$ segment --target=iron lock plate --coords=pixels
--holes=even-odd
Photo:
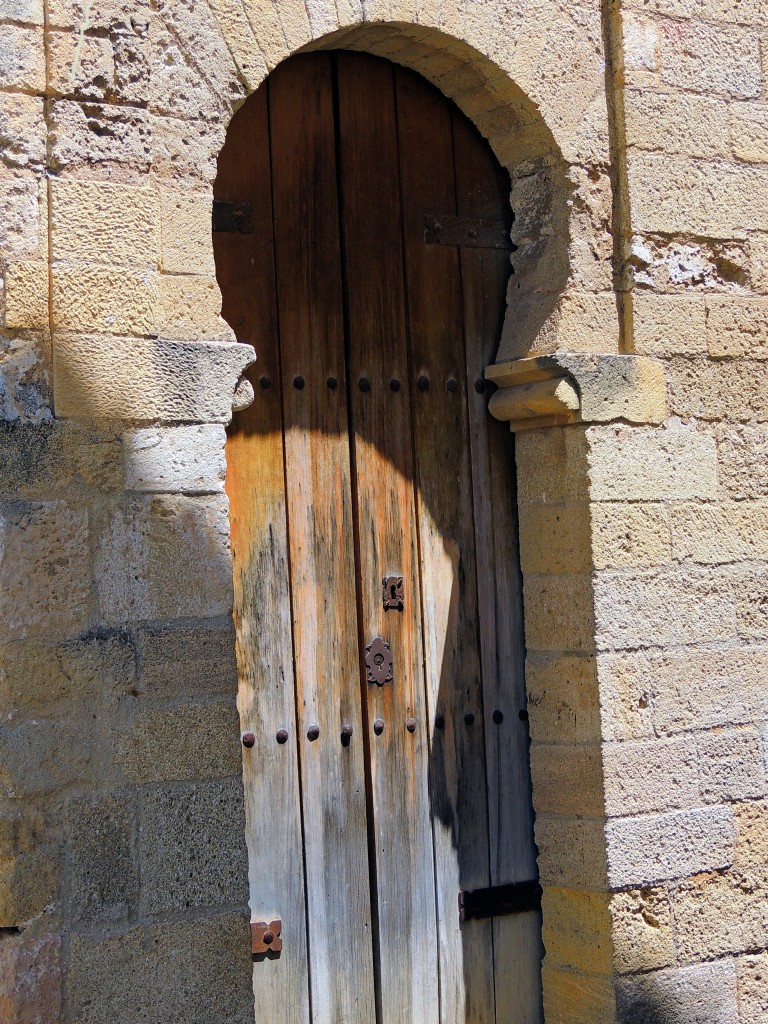
[[[383,606],[385,610],[394,610],[402,611],[404,607],[404,580],[403,576],[390,575],[382,578]]]
[[[377,635],[367,646],[365,650],[365,661],[367,672],[367,679],[369,683],[375,683],[380,686],[393,680],[393,659],[390,645],[381,637]]]

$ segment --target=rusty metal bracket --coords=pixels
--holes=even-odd
[[[367,678],[369,683],[375,683],[380,686],[393,680],[393,659],[390,645],[381,637],[377,635],[367,646],[365,650],[365,662],[367,670]]]
[[[382,578],[383,606],[385,610],[389,610],[394,609],[402,611],[404,607],[404,580],[403,576],[396,576],[386,576]]]
[[[220,232],[250,234],[253,230],[252,207],[251,202],[235,202],[214,200],[212,208],[212,232]]]
[[[446,216],[426,216],[424,223],[424,242],[429,245],[435,244],[465,247],[487,248],[501,250],[515,251],[517,247],[510,240],[508,227],[504,222],[444,215]]]
[[[541,906],[542,889],[540,883],[534,880],[520,882],[467,891],[460,891],[458,895],[459,918],[461,922],[477,919],[502,916],[536,910]]]
[[[271,953],[278,953],[282,951],[282,941],[281,937],[282,923],[280,918],[269,922],[252,922],[250,926],[252,943],[252,955],[257,956]]]

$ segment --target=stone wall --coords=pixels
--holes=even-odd
[[[768,1015],[768,799],[765,764],[768,393],[761,375],[768,346],[768,16],[756,0],[605,1],[503,0],[337,0],[156,0],[0,0],[0,270],[3,279],[0,367],[0,1019],[26,1024],[247,1021],[252,1015],[247,899],[223,442],[235,382],[249,359],[220,317],[210,238],[210,200],[216,160],[232,111],[280,60],[305,45],[365,48],[414,67],[440,86],[476,121],[512,174],[518,250],[501,357],[557,350],[651,356],[663,365],[669,409],[664,423],[578,422],[519,434],[518,463],[535,806],[544,896],[544,986],[547,1024],[756,1024]]]

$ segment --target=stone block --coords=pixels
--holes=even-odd
[[[716,495],[716,454],[714,438],[697,431],[694,425],[684,426],[674,423],[662,429],[616,425],[588,428],[590,495],[594,501],[618,501],[683,500],[693,498],[710,498]]]
[[[211,240],[210,222],[212,198],[209,191],[202,191],[194,188],[164,191],[161,195],[162,237],[162,268],[165,273],[202,275],[209,278],[215,276],[215,270]]]
[[[603,650],[670,645],[677,645],[683,636],[686,643],[709,642],[735,639],[737,632],[737,614],[729,582],[712,569],[672,569],[636,570],[632,573],[603,571],[596,574],[594,582],[594,602],[597,646]]]
[[[740,561],[768,559],[768,506],[743,502],[712,505],[683,504],[671,512],[673,551],[676,558],[703,564],[721,564]]]
[[[592,561],[596,569],[660,566],[671,562],[671,552],[668,509],[664,505],[619,503],[596,504],[590,506]]]
[[[762,738],[758,727],[743,726],[739,728],[720,728],[698,734],[696,738],[699,752],[702,796],[706,802],[714,803],[766,796],[766,778],[765,761]]]
[[[49,278],[48,265],[41,261],[22,261],[9,264],[5,274],[5,303],[6,309],[5,322],[7,328],[47,330],[50,324],[49,307]]]
[[[152,161],[152,129],[149,115],[145,109],[118,104],[98,104],[84,101],[56,100],[51,103],[50,142],[52,170],[59,170],[87,167],[90,173],[100,165],[114,165],[137,171],[147,171]]]
[[[524,573],[576,573],[588,571],[592,564],[590,545],[590,507],[586,504],[543,505],[535,509],[528,509],[520,520],[520,550],[521,568]]]
[[[70,331],[102,331],[122,335],[132,335],[140,337],[156,335],[158,330],[158,300],[157,275],[151,271],[135,271],[122,268],[96,268],[82,264],[69,265],[55,264],[52,273],[52,319],[54,328]]]
[[[140,428],[127,431],[123,436],[123,461],[126,487],[131,490],[162,493],[177,492],[196,494],[222,493],[224,489],[225,466],[224,449],[226,434],[223,425],[194,425],[190,426]]]
[[[229,547],[229,527],[226,498],[217,496],[203,498],[158,496],[153,498],[135,498],[115,509],[101,533],[97,557],[97,574],[100,605],[105,622],[116,623],[145,619],[202,618],[229,614],[232,606],[232,574]]]
[[[50,339],[46,332],[16,331],[4,332],[0,331],[0,422],[19,425],[49,423],[52,418],[52,399],[50,383]]]
[[[526,642],[529,650],[542,651],[553,651],[588,652],[593,649],[595,632],[594,599],[591,577],[587,574],[576,575],[562,574],[554,576],[529,574],[524,580],[524,599]]]
[[[25,90],[43,93],[46,87],[45,66],[45,51],[42,31],[40,27],[31,28],[3,23],[0,27],[0,88],[12,90]]]
[[[60,851],[55,843],[45,842],[46,836],[40,835],[40,844],[32,849],[0,855],[0,928],[25,928],[58,904],[60,887]]]
[[[40,255],[40,247],[41,239],[47,231],[44,222],[46,214],[41,201],[41,186],[36,176],[30,171],[18,171],[10,178],[0,178],[0,223],[4,226],[0,239],[0,256],[6,259],[18,259],[29,258]]]
[[[249,345],[151,340],[142,343],[126,338],[70,335],[58,334],[54,355],[54,376],[57,415],[66,418],[186,422],[230,422],[235,387],[243,370],[255,360],[253,349]]]
[[[681,883],[672,893],[672,908],[675,921],[678,956],[681,962],[692,962],[763,948],[768,927],[768,866],[721,873],[703,873]]]
[[[529,729],[532,740],[541,743],[548,742],[585,743],[592,742],[600,736],[600,704],[595,659],[587,655],[550,655],[531,652],[526,661],[526,685],[529,713]]]
[[[115,73],[113,48],[110,38],[82,33],[53,31],[47,36],[49,60],[49,88],[55,95],[100,103],[107,102],[114,97],[114,85]]]
[[[530,749],[531,774],[537,814],[599,816],[604,812],[601,749],[599,744],[533,743]]]
[[[752,285],[755,290],[762,293],[768,292],[768,234],[759,232],[752,232],[749,237],[750,268]]]
[[[62,961],[61,938],[58,934],[26,935],[5,937],[0,947],[0,1020],[15,1024],[59,1024],[63,1021],[62,1006]]]
[[[674,962],[675,953],[673,927],[667,891],[661,887],[650,887],[615,893],[610,900],[614,966],[619,973],[628,973],[656,969],[668,966]]]
[[[664,83],[676,89],[683,89],[709,94],[717,94],[742,99],[760,96],[762,89],[762,71],[754,33],[741,27],[706,24],[698,20],[683,22],[667,19],[660,22],[660,77]]]
[[[38,718],[0,727],[0,789],[3,795],[20,798],[51,793],[77,786],[98,786],[112,782],[116,777],[111,729],[113,725],[108,714],[114,709],[93,703],[90,718]]]
[[[680,336],[681,352],[688,348],[706,352],[706,330],[700,331],[701,318],[705,313],[708,292],[734,293],[750,287],[750,262],[747,237],[726,239],[683,236],[661,236],[635,233],[631,241],[629,273],[636,288],[633,298],[639,300],[638,308],[642,317],[648,305],[661,317],[668,315],[676,320],[685,303],[689,303],[693,321],[686,326],[675,321],[675,330]],[[681,305],[665,311],[662,303],[676,298]],[[691,336],[693,332],[698,339],[698,346]],[[673,347],[665,354],[676,354]]]
[[[768,299],[752,295],[748,298],[727,296],[712,296],[707,301],[707,334],[709,353],[716,357],[739,357],[755,359],[768,358]]]
[[[629,82],[634,84],[637,79],[643,80],[650,73],[658,71],[660,38],[659,26],[655,20],[645,16],[645,8],[642,14],[628,10],[622,24],[622,44],[625,67]]]
[[[714,806],[705,808],[676,811],[662,814],[612,820],[606,824],[608,879],[610,886],[616,888],[642,886],[667,879],[681,878],[696,872],[716,870],[732,863],[735,832],[731,808]]]
[[[768,864],[768,801],[762,799],[758,800],[750,800],[734,805],[734,819],[736,830],[736,842],[734,858],[734,866],[739,869],[747,869]]]
[[[633,332],[635,349],[638,353],[655,356],[664,356],[685,353],[703,353],[707,352],[706,307],[704,297],[697,295],[672,295],[650,294],[635,290],[632,298],[633,310]]]
[[[605,975],[610,974],[612,966],[611,918],[609,911],[609,895],[605,893],[547,886],[543,890],[542,907],[543,924],[542,938],[546,952],[547,966],[579,970],[584,972]]]
[[[716,434],[718,451],[718,480],[721,488],[727,497],[736,500],[762,498],[768,497],[768,426],[737,426],[723,424],[718,426]]]
[[[120,461],[120,437],[112,428],[97,430],[72,423],[56,422],[29,423],[17,419],[12,422],[0,422],[0,494],[18,498],[44,498],[62,494],[64,488],[92,487],[106,491],[122,488],[122,473]]]
[[[609,976],[599,976],[549,967],[545,960],[542,970],[544,1016],[547,1024],[614,1024],[617,1018],[613,982]]]
[[[674,91],[660,92],[638,89],[627,89],[624,95],[627,145],[645,150],[687,155],[704,158],[728,157],[730,153],[729,124],[729,104],[724,100],[713,96]]]
[[[740,638],[752,641],[762,641],[768,639],[768,598],[765,587],[765,570],[762,566],[758,568],[747,566],[743,567],[735,566],[729,575],[735,596],[737,629]]]
[[[604,770],[605,807],[607,815],[620,816],[695,807],[699,802],[699,758],[694,737],[684,736],[671,739],[651,739],[644,741],[609,742],[604,745],[602,751]]]
[[[159,254],[159,212],[155,192],[148,187],[101,181],[87,181],[60,179],[52,182],[52,251],[54,260],[139,267],[156,268]]]
[[[43,111],[43,99],[19,93],[1,93],[0,98],[0,135],[3,139],[2,163],[9,167],[41,171],[45,163],[45,148],[46,132]],[[19,3],[19,8],[25,5]]]
[[[539,873],[542,884],[570,888],[583,888],[600,889],[605,888],[607,881],[605,826],[603,818],[566,817],[545,815],[537,812],[535,820],[535,838],[539,854],[538,859]],[[534,791],[534,810],[536,802],[536,795]]]
[[[180,119],[229,122],[236,100],[242,99],[242,89],[234,76],[229,79],[221,74],[222,66],[232,68],[232,59],[224,46],[211,46],[212,41],[222,44],[216,25],[198,27],[188,44],[195,55],[194,63],[188,59],[178,37],[166,28],[165,18],[154,21],[149,58],[149,73],[146,94],[152,111]],[[197,69],[199,62],[205,62],[210,69],[204,77]],[[207,5],[197,4],[197,12],[208,11]],[[164,5],[166,11],[174,11],[175,5]]]
[[[142,783],[227,777],[241,770],[241,752],[239,740],[239,718],[233,702],[187,705],[165,710],[146,710],[137,714],[130,730],[116,739],[115,761],[126,779]]]
[[[233,698],[237,690],[237,668],[235,650],[235,633],[232,621],[228,619],[219,624],[198,622],[192,627],[149,626],[138,631],[141,671],[140,679],[142,690],[149,700],[170,700],[202,694],[225,694]]]
[[[730,105],[731,133],[734,154],[740,159],[749,162],[768,162],[768,103],[739,103]]]
[[[733,959],[718,963],[671,969],[619,980],[617,984],[617,1020],[625,1024],[739,1024],[740,1019],[737,1006],[736,977]]]
[[[150,117],[151,129],[152,168],[161,177],[177,180],[181,177],[192,178],[211,187],[216,176],[217,158],[225,139],[227,120],[223,118],[216,121],[199,120],[192,122],[172,117],[163,117],[154,115]]]
[[[100,34],[133,30],[142,32],[150,19],[150,0],[93,0],[89,4],[88,0],[51,0],[48,10],[48,20],[52,28],[74,29],[79,31],[86,21],[89,27]]]
[[[762,1024],[768,1017],[768,953],[757,953],[736,958],[737,985],[740,1017],[740,1024]]]
[[[0,21],[11,21],[40,26],[44,25],[43,0],[1,0],[0,5]]]
[[[162,338],[179,339],[196,338],[225,341],[234,340],[232,330],[220,316],[221,304],[221,293],[215,278],[163,274],[159,280],[160,305],[159,310],[159,332]]]
[[[645,738],[655,735],[652,704],[653,678],[646,663],[645,655],[634,652],[625,652],[620,654],[599,654],[596,660],[600,693],[599,704],[603,738],[607,740],[621,740]]]
[[[88,625],[92,611],[91,596],[91,573],[87,511],[62,501],[42,503],[13,502],[0,505],[0,639],[20,638],[43,631],[51,639],[79,633]]]
[[[525,528],[533,534],[537,528],[538,509],[529,510],[524,507],[530,504],[579,503],[588,500],[587,486],[587,444],[584,426],[565,427],[523,432],[517,436],[515,447],[521,534]],[[531,517],[529,522],[524,524],[526,517]]]
[[[768,26],[768,14],[762,6],[753,4],[750,0],[700,0],[700,15],[706,21],[720,21],[730,25],[759,26],[764,27]]]
[[[83,934],[73,931],[69,943],[66,983],[66,997],[69,1015],[78,1024],[102,1024],[106,1020],[119,1020],[125,1024],[159,1024],[160,1020],[156,1013],[158,957],[150,946],[143,927],[136,927],[123,932],[111,931],[101,934]],[[200,932],[206,931],[198,924]]]
[[[148,914],[176,912],[188,909],[248,903],[248,874],[242,784],[240,777],[216,782],[210,782],[152,791],[145,796],[142,803],[140,845],[142,890],[141,895],[141,912]]]
[[[68,805],[67,845],[69,865],[67,893],[68,911],[72,920],[90,927],[99,922],[121,921],[135,914],[138,901],[139,881],[136,843],[138,823],[135,797],[129,794],[112,793],[86,798],[74,798]]]

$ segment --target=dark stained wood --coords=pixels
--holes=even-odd
[[[461,250],[469,413],[477,561],[479,627],[486,734],[486,769],[488,789],[491,885],[501,885],[537,878],[530,786],[527,724],[518,714],[526,708],[521,582],[517,546],[517,509],[512,437],[504,424],[492,419],[487,410],[490,389],[477,392],[471,384],[483,380],[483,369],[493,361],[503,324],[510,267],[508,253],[470,248]],[[497,1019],[514,1024],[538,1024],[543,1019],[540,986],[540,913],[534,911],[493,921]],[[509,180],[476,130],[458,111],[454,111],[454,142],[458,215],[505,221],[510,228]],[[502,722],[494,721],[494,712],[502,712]]]
[[[273,244],[267,98],[263,88],[237,114],[220,157],[216,190],[217,198],[251,200],[255,219],[253,234],[213,234],[216,264],[224,299],[223,314],[242,340],[254,345],[259,360],[250,373],[257,397],[250,408],[234,416],[227,442],[227,490],[229,498],[234,579],[234,601],[239,679],[238,702],[243,730],[255,733],[255,746],[244,750],[243,764],[251,907],[255,920],[282,919],[284,947],[280,956],[253,965],[256,1020],[270,1019],[275,1006],[283,1006],[286,1020],[302,1024],[309,1021],[309,995],[298,757],[292,649],[279,361]],[[289,741],[281,746],[275,739],[278,729],[288,729]],[[260,388],[259,377],[269,377],[272,388]]]
[[[417,75],[398,69],[397,92],[403,220],[412,365],[411,380],[425,374],[431,382],[428,391],[413,390],[427,687],[432,721],[440,714],[446,724],[432,733],[431,786],[440,946],[441,1018],[445,1023],[494,1021],[492,926],[488,920],[459,924],[457,902],[459,889],[483,888],[489,884],[488,819],[483,744],[484,731],[478,641],[471,472],[468,433],[461,283],[458,250],[452,247],[424,245],[424,216],[456,213],[451,107]]]
[[[354,440],[359,548],[361,649],[377,634],[389,641],[394,655],[394,680],[382,687],[364,682],[368,717],[378,920],[379,999],[380,1020],[400,1024],[438,1024],[437,951],[431,821],[428,780],[428,721],[425,696],[408,366],[393,66],[383,61],[358,55],[337,56],[340,154],[347,298],[351,423]],[[404,609],[384,611],[381,579],[387,575],[404,576]],[[370,726],[377,717],[385,723],[378,736]],[[370,391],[359,390],[360,377],[369,379]],[[412,733],[405,726],[411,717],[416,723]]]
[[[312,1013],[317,1024],[375,1020],[362,718],[360,702],[349,441],[345,389],[344,345],[331,56],[310,54],[278,69],[269,79],[276,261],[285,420],[285,446],[294,643],[304,817]],[[351,742],[342,744],[342,728],[352,726]],[[319,726],[319,737],[312,741],[308,736],[311,726]],[[341,385],[332,391],[326,384],[330,375]],[[293,383],[300,376],[306,384],[301,390]]]

